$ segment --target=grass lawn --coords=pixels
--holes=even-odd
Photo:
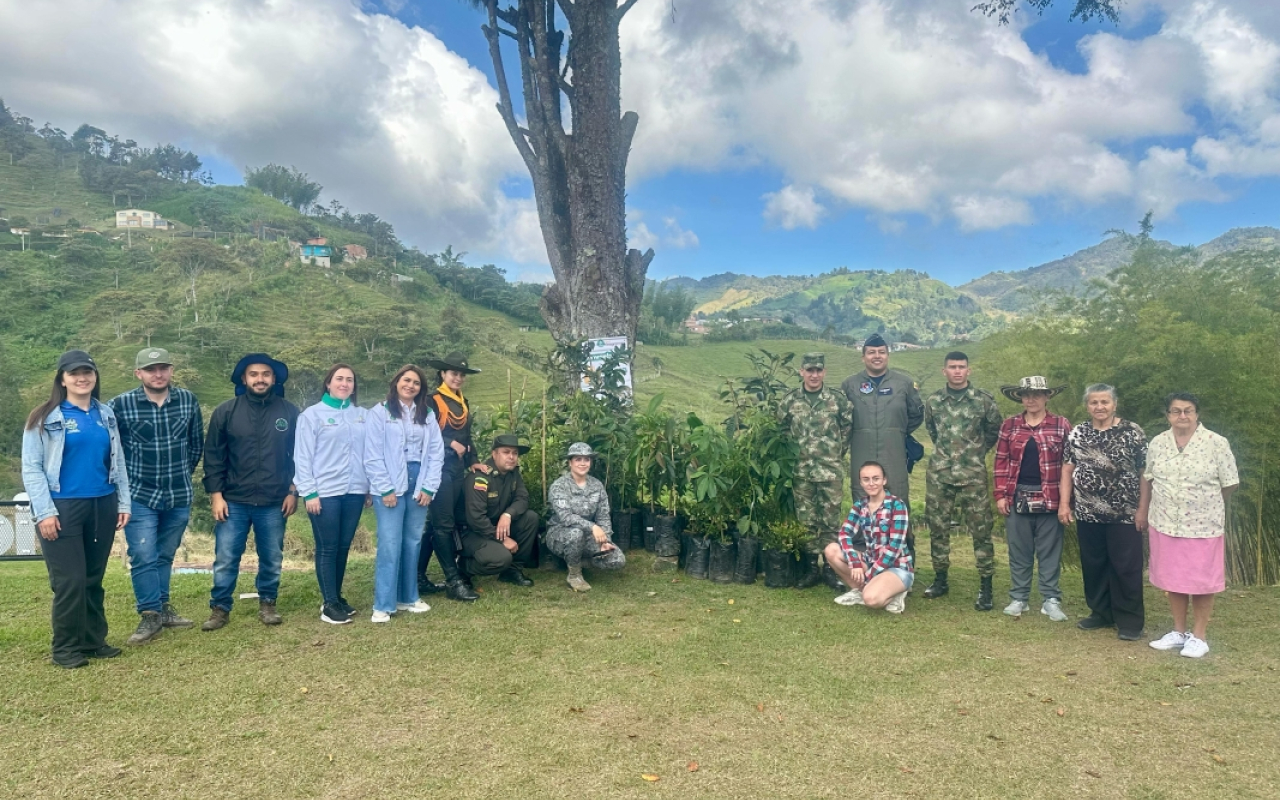
[[[168,631],[155,643],[71,672],[48,665],[48,588],[42,563],[0,563],[0,727],[6,747],[0,787],[6,797],[425,797],[567,797],[1095,797],[1280,796],[1280,630],[1280,588],[1228,592],[1221,596],[1208,657],[1198,662],[1116,639],[1113,631],[1086,633],[1033,612],[1019,621],[1001,615],[1008,571],[997,573],[997,611],[980,615],[970,607],[978,581],[960,539],[951,597],[927,603],[914,594],[903,617],[835,606],[825,587],[802,592],[703,582],[649,571],[650,555],[639,551],[623,575],[588,574],[596,590],[580,597],[565,589],[561,575],[539,569],[529,591],[484,579],[482,600],[470,607],[440,599],[429,613],[375,626],[367,622],[373,561],[353,560],[346,595],[364,610],[355,624],[339,628],[318,621],[318,591],[310,571],[286,572],[280,598],[283,626],[260,626],[253,602],[238,602],[228,629]],[[121,643],[136,622],[126,573],[114,558],[106,585],[113,643]],[[181,612],[203,620],[209,575],[175,575],[174,598]],[[1147,595],[1149,633],[1159,635],[1169,624],[1164,601],[1153,589]],[[1073,620],[1083,612],[1078,571],[1062,578]]]

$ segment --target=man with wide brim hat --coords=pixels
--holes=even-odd
[[[427,366],[440,372],[451,371],[459,372],[465,375],[478,374],[482,370],[469,367],[468,358],[459,351],[455,351],[450,353],[442,359],[430,359],[426,361]]]
[[[1065,385],[1053,387],[1049,387],[1045,376],[1031,376],[1021,378],[1017,385],[1005,385],[1000,387],[1001,393],[1010,400],[1016,403],[1020,403],[1023,395],[1031,393],[1044,393],[1047,398],[1051,398],[1067,388]]]
[[[434,420],[440,427],[444,448],[444,459],[439,487],[430,504],[428,528],[422,542],[418,564],[418,584],[420,593],[432,594],[443,590],[450,599],[473,603],[479,597],[458,570],[457,562],[459,529],[465,527],[466,510],[463,494],[463,482],[469,472],[485,469],[479,462],[471,437],[472,420],[468,403],[462,391],[466,376],[479,373],[479,369],[470,367],[467,356],[455,350],[442,359],[427,360],[428,366],[437,370],[440,385],[424,400],[433,410]],[[433,554],[437,556],[444,578],[444,586],[435,583],[428,578],[428,568]]]
[[[519,469],[519,457],[531,448],[521,443],[515,434],[506,433],[496,436],[492,443],[491,456],[484,464],[488,471],[473,472],[466,477],[463,490],[467,527],[461,538],[461,562],[467,576],[498,574],[500,580],[524,587],[532,586],[533,582],[524,575],[521,568],[531,566],[539,519],[538,514],[529,508],[529,496]]]

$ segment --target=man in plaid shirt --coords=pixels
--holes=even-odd
[[[192,475],[202,455],[204,440],[203,423],[199,403],[191,392],[171,385],[173,366],[167,349],[145,348],[136,355],[135,374],[142,385],[109,401],[118,420],[130,487],[137,487],[132,496],[132,514],[125,530],[137,610],[142,619],[127,644],[138,645],[151,641],[167,627],[190,627],[191,621],[180,616],[168,600],[172,563],[188,523],[193,495]]]

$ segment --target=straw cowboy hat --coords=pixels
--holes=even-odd
[[[1017,385],[1009,385],[1001,386],[1000,390],[1004,396],[1015,402],[1020,402],[1023,394],[1036,392],[1045,393],[1048,397],[1052,397],[1066,389],[1065,385],[1053,387],[1049,387],[1044,376],[1029,376],[1021,379]]]

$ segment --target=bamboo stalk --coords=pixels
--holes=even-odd
[[[543,500],[545,506],[549,496],[547,484],[547,431],[546,427],[547,405],[547,389],[544,387],[542,398],[541,431],[541,469]]]

